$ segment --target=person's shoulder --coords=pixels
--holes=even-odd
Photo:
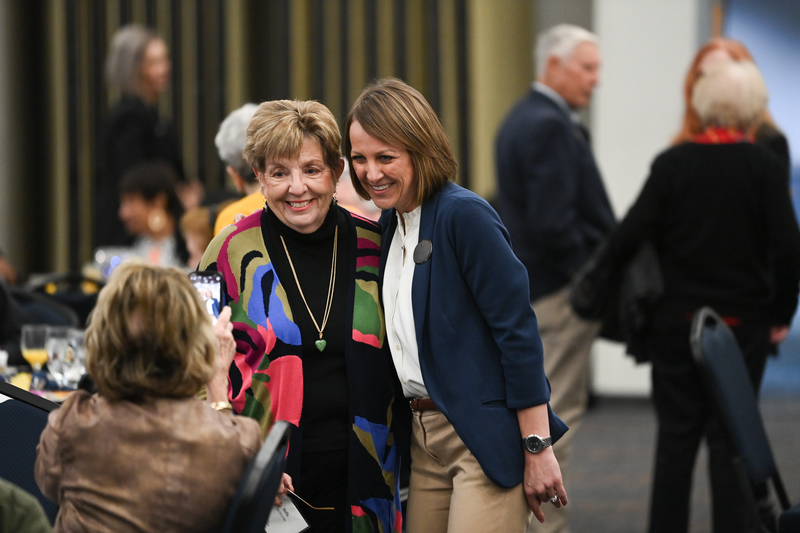
[[[527,142],[533,140],[538,146],[550,142],[564,142],[566,138],[572,138],[574,126],[567,115],[554,104],[549,104],[545,101],[537,104],[521,107],[510,112],[501,128],[499,137],[501,141],[508,142],[512,141]]]
[[[527,93],[518,99],[506,115],[505,124],[511,126],[518,124],[531,124],[531,119],[536,118],[537,122],[542,121],[554,123],[568,123],[569,119],[561,109],[551,100],[545,95],[531,88]]]
[[[200,270],[208,269],[210,265],[215,264],[218,271],[221,267],[217,261],[224,248],[242,250],[259,250],[266,251],[261,230],[261,210],[247,216],[238,222],[225,226],[221,230],[211,241],[207,247],[200,264]]]
[[[222,229],[229,225],[234,224],[236,215],[242,214],[245,215],[251,215],[256,211],[260,211],[263,207],[264,202],[262,193],[258,191],[237,200],[226,206],[219,212],[215,224],[215,234],[220,233]]]
[[[674,164],[683,160],[694,158],[699,155],[704,156],[703,152],[705,152],[709,146],[721,146],[719,145],[713,145],[703,144],[687,141],[666,148],[656,155],[653,161],[654,165]]]
[[[18,486],[0,478],[0,528],[3,524],[14,525],[13,531],[22,531],[29,533],[52,532],[48,520],[40,503],[33,495]]]
[[[750,167],[764,169],[764,173],[770,176],[775,176],[782,182],[786,182],[786,170],[785,163],[776,152],[765,145],[754,143],[743,143],[747,146],[746,150],[747,156],[753,162]]]
[[[489,218],[497,218],[496,213],[487,200],[476,193],[453,182],[448,182],[442,190],[438,193],[439,197],[438,208],[440,214],[444,219],[455,222],[458,227],[466,230]]]
[[[355,227],[356,247],[358,253],[372,254],[380,250],[382,242],[382,228],[380,224],[357,213],[351,211],[341,206],[336,206],[340,211],[340,221],[343,218],[350,221],[351,227]]]
[[[482,197],[473,191],[462,186],[454,182],[448,181],[439,192],[440,197],[447,200],[449,202],[475,202],[488,205],[488,202]]]
[[[109,110],[108,115],[109,122],[113,122],[136,119],[147,120],[149,114],[147,105],[141,98],[130,96],[125,96],[116,101]]]
[[[222,231],[215,238],[215,240],[223,236],[228,237],[233,237],[252,229],[261,227],[261,217],[263,210],[259,210],[246,215],[240,220],[224,227]]]
[[[100,404],[106,404],[98,394],[93,395],[86,391],[80,389],[69,394],[58,409],[50,412],[49,417],[49,425],[59,427],[65,424],[71,425],[77,423],[84,423],[81,421],[90,421],[96,418]]]
[[[84,390],[80,389],[69,394],[65,399],[61,405],[60,410],[64,411],[68,411],[72,409],[85,409],[93,403],[95,403],[97,397]]]
[[[338,207],[345,215],[351,219],[357,228],[380,234],[380,225],[375,221],[365,217],[360,214],[340,206]]]
[[[746,157],[779,162],[778,157],[767,149],[751,142],[745,142],[710,144],[687,141],[666,149],[656,156],[655,161],[667,162],[700,157],[707,159],[717,157],[723,158],[736,157]]]

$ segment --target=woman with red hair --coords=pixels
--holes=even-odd
[[[696,54],[687,73],[684,85],[685,111],[681,131],[673,138],[672,145],[688,142],[702,132],[702,124],[697,112],[692,105],[692,99],[695,86],[698,80],[713,66],[723,61],[753,61],[752,56],[746,47],[740,41],[724,38],[713,38],[700,48]],[[776,126],[769,112],[765,110],[759,120],[752,127],[749,133],[755,138],[756,144],[766,148],[776,155],[786,167],[787,177],[790,164],[790,158],[788,144],[785,136]]]

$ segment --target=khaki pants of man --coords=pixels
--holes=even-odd
[[[411,474],[405,527],[407,533],[523,533],[532,514],[528,507],[522,484],[510,489],[503,488],[494,484],[487,478],[476,459],[463,443],[446,417],[438,410],[414,412],[412,426],[411,459]]]
[[[571,441],[579,425],[586,407],[588,395],[589,356],[593,341],[599,330],[600,323],[583,320],[574,313],[568,301],[568,286],[532,303],[538,322],[540,335],[543,343],[545,372],[551,385],[551,396],[550,403],[553,410],[569,427],[569,431],[555,444],[553,448],[561,470],[566,491],[570,495],[570,478],[569,465],[571,457]],[[533,519],[527,529],[527,533],[568,533],[568,509],[576,503],[570,499],[570,505],[559,509],[545,507],[545,524]]]

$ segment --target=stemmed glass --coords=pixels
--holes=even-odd
[[[66,367],[63,374],[64,383],[65,387],[76,388],[81,378],[85,372],[85,363],[86,353],[84,341],[85,337],[85,332],[83,329],[69,328],[67,335],[68,341],[66,363]]]
[[[23,325],[21,333],[21,351],[24,358],[31,366],[34,372],[38,372],[48,360],[48,353],[46,343],[48,326],[36,324],[37,325]]]
[[[65,384],[65,372],[70,364],[69,339],[68,335],[70,328],[65,326],[50,326],[47,330],[45,343],[48,356],[48,368],[49,372],[53,377],[60,388],[63,388]]]

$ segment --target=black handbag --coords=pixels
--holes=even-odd
[[[569,301],[576,313],[584,319],[602,321],[602,326],[599,335],[610,340],[626,343],[628,353],[636,357],[639,362],[647,360],[641,342],[643,332],[647,325],[650,313],[664,293],[664,283],[656,248],[651,242],[645,241],[627,263],[621,268],[614,264],[607,251],[607,242],[601,243],[587,262],[576,275],[570,287]]]

